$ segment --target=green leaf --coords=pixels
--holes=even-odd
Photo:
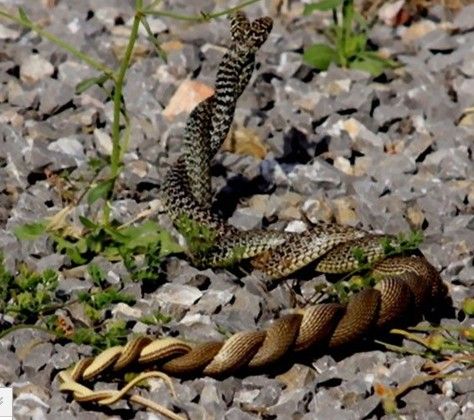
[[[78,83],[75,88],[75,92],[76,94],[80,94],[86,91],[93,86],[96,85],[102,86],[109,78],[109,75],[105,74],[103,74],[100,76],[89,78],[88,78]]]
[[[344,29],[346,36],[349,36],[352,30],[352,24],[354,17],[354,5],[352,0],[344,0],[343,3],[342,13],[343,17],[342,25]]]
[[[355,69],[365,71],[376,77],[380,75],[385,70],[391,68],[395,68],[399,66],[399,64],[392,60],[381,57],[375,52],[371,51],[363,51],[357,55],[356,59],[349,64],[349,67]]]
[[[359,55],[356,60],[349,63],[349,68],[364,71],[371,74],[372,76],[376,77],[383,73],[388,67],[383,61],[376,59],[370,57],[365,55]]]
[[[76,244],[64,239],[57,235],[52,236],[56,244],[56,251],[59,252],[65,251],[66,253],[73,262],[78,265],[83,264],[87,261],[81,254],[76,245]]]
[[[367,256],[362,248],[358,247],[354,247],[353,249],[352,247],[352,254],[353,256],[357,261],[359,265],[366,264],[367,262]]]
[[[87,270],[89,274],[94,285],[100,287],[105,280],[106,278],[105,272],[104,274],[103,270],[96,264],[92,263],[88,266]]]
[[[395,251],[397,249],[393,246],[392,242],[392,238],[387,236],[380,238],[380,243],[384,251],[385,256],[386,255],[389,255]]]
[[[28,16],[27,15],[23,7],[19,7],[18,10],[20,19],[24,25],[30,26],[32,23]]]
[[[83,216],[79,216],[79,219],[83,226],[89,229],[94,230],[99,226],[93,222],[89,219]]]
[[[357,55],[365,50],[367,38],[363,33],[361,34],[352,34],[346,38],[345,49],[344,53],[347,58],[353,57],[353,56]]]
[[[96,172],[98,172],[108,164],[108,162],[103,159],[99,158],[91,158],[88,162],[88,166],[93,170]]]
[[[111,191],[114,185],[114,179],[109,179],[102,182],[101,182],[91,189],[88,194],[88,204],[90,205],[92,204],[100,198],[107,199],[109,194]]]
[[[78,250],[81,254],[86,253],[88,249],[88,242],[86,238],[85,237],[81,237],[74,245],[74,248]]]
[[[396,68],[401,66],[402,65],[398,62],[394,60],[387,58],[382,57],[375,51],[365,51],[358,55],[361,56],[368,57],[372,59],[377,60],[384,63],[385,64],[387,68]]]
[[[160,232],[160,240],[161,244],[160,253],[160,257],[162,257],[175,253],[179,253],[183,252],[183,248],[175,241],[169,233],[168,231],[162,230]]]
[[[47,225],[45,221],[37,222],[22,225],[14,228],[14,233],[18,239],[23,240],[32,240],[36,239],[40,236],[45,233]]]
[[[325,44],[319,43],[311,46],[304,51],[303,58],[306,63],[314,67],[319,70],[326,70],[332,62],[339,64],[339,60],[337,52],[332,48]]]
[[[474,298],[466,298],[464,302],[463,303],[463,310],[467,315],[472,316],[474,315]]]
[[[154,221],[148,221],[138,226],[131,226],[124,229],[120,230],[120,232],[123,238],[122,241],[126,248],[132,250],[138,248],[145,248],[150,245],[159,241],[161,236],[160,233],[161,229]]]
[[[337,7],[342,4],[343,0],[322,0],[318,2],[305,5],[303,13],[306,16],[311,14],[315,11],[328,11]]]

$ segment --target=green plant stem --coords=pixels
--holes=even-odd
[[[64,40],[41,28],[39,25],[32,22],[22,20],[20,17],[13,15],[3,10],[0,10],[0,16],[1,16],[18,24],[35,32],[40,36],[59,46],[80,60],[86,63],[91,67],[106,74],[110,78],[114,78],[114,71],[110,68],[101,62],[75,48]]]
[[[143,13],[151,15],[173,18],[173,19],[189,21],[196,22],[203,22],[226,15],[233,12],[252,4],[256,3],[261,0],[246,0],[236,6],[226,9],[222,11],[208,14],[204,13],[197,15],[185,15],[174,12],[169,11],[165,11],[153,10],[154,4],[155,2],[151,5],[143,10]]]
[[[119,172],[120,166],[120,154],[121,150],[120,139],[120,118],[122,103],[122,92],[126,73],[128,69],[136,40],[138,37],[138,31],[142,13],[138,7],[141,6],[142,0],[136,0],[136,7],[137,7],[124,57],[121,63],[116,79],[116,83],[114,88],[113,103],[113,111],[112,134],[113,149],[111,159],[111,172],[112,178],[116,178]]]
[[[110,193],[114,190],[113,186],[120,171],[122,152],[120,123],[120,119],[122,108],[122,95],[125,78],[131,59],[135,43],[138,37],[138,33],[140,22],[143,16],[141,9],[143,4],[143,0],[136,0],[135,7],[135,14],[128,43],[116,77],[113,95],[113,110],[112,133],[112,146],[111,163],[110,167],[111,171],[111,177],[113,184]],[[107,199],[103,209],[103,217],[104,225],[108,225],[110,220],[110,204]],[[127,124],[129,119],[125,118]]]

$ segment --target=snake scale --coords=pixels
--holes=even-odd
[[[340,348],[396,324],[412,324],[446,293],[438,273],[420,253],[386,257],[380,236],[350,227],[325,223],[319,224],[302,233],[292,233],[263,230],[240,231],[219,218],[211,210],[212,195],[210,170],[211,162],[230,130],[237,101],[248,83],[254,69],[256,52],[265,41],[272,28],[272,19],[265,17],[250,22],[241,11],[230,16],[232,41],[218,68],[215,85],[215,93],[196,107],[189,116],[185,130],[183,154],[169,170],[163,183],[163,201],[170,217],[178,229],[186,236],[186,228],[190,223],[212,233],[212,243],[191,255],[193,262],[202,266],[222,267],[241,260],[249,260],[252,266],[273,280],[283,278],[311,263],[317,273],[347,273],[358,269],[359,261],[354,254],[354,248],[360,248],[371,267],[371,275],[379,280],[374,288],[366,288],[352,295],[346,304],[329,303],[310,306],[280,317],[264,330],[238,332],[223,341],[195,343],[183,339],[167,337],[158,338],[138,337],[121,346],[109,348],[97,356],[81,360],[71,369],[60,373],[62,390],[72,392],[76,400],[111,404],[124,396],[138,381],[148,377],[189,376],[206,375],[220,377],[232,374],[241,369],[264,369],[274,365],[291,355],[316,349],[320,351]],[[79,382],[90,381],[108,372],[117,375],[133,366],[144,372],[121,390],[94,391]],[[158,410],[171,417],[178,418],[175,414],[137,395],[127,395],[130,400]],[[158,366],[159,372],[147,371],[151,365]]]

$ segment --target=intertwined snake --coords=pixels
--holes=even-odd
[[[265,329],[235,333],[228,340],[196,343],[177,338],[162,338],[138,337],[121,346],[110,348],[94,358],[83,359],[70,370],[61,372],[62,390],[73,392],[74,398],[79,401],[95,401],[101,404],[110,404],[125,396],[131,387],[144,378],[168,374],[186,376],[207,375],[220,377],[231,374],[242,368],[261,370],[274,365],[292,354],[309,351],[339,348],[395,324],[415,322],[424,311],[445,294],[444,287],[437,272],[421,254],[387,257],[380,236],[357,229],[334,224],[320,224],[302,233],[288,233],[260,230],[240,231],[226,223],[210,211],[212,196],[210,169],[211,161],[229,132],[237,100],[248,83],[254,68],[255,54],[266,39],[272,27],[272,20],[266,17],[249,22],[243,13],[237,12],[230,17],[232,42],[218,69],[214,95],[199,104],[192,112],[187,122],[182,155],[168,172],[163,184],[163,201],[174,224],[191,241],[199,241],[200,237],[195,231],[205,232],[205,246],[197,248],[190,245],[192,259],[196,264],[216,267],[228,265],[245,259],[269,278],[275,279],[284,278],[310,263],[318,273],[347,273],[359,269],[360,260],[353,251],[358,248],[371,268],[370,274],[379,280],[374,288],[367,288],[352,295],[346,304],[331,303],[314,305],[280,317]],[[121,390],[94,391],[78,382],[92,380],[108,371],[118,374],[139,365],[138,371],[147,371],[151,365],[158,366],[159,372],[145,372]],[[162,408],[134,393],[129,399],[158,410]],[[161,411],[172,417],[172,412]]]

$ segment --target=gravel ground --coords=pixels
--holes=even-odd
[[[393,28],[377,23],[370,37],[405,65],[373,80],[365,73],[333,68],[319,74],[301,63],[301,48],[324,39],[314,28],[323,28],[328,16],[301,17],[301,2],[285,3],[270,38],[258,55],[259,67],[238,105],[234,123],[253,152],[251,156],[227,151],[216,156],[213,181],[219,210],[239,229],[266,226],[294,231],[304,229],[309,221],[330,220],[392,234],[419,227],[426,236],[421,249],[447,282],[455,311],[440,323],[454,327],[473,325],[460,309],[465,298],[473,295],[474,203],[473,161],[474,115],[467,110],[474,105],[474,5],[456,15],[437,6],[415,24]],[[40,271],[48,267],[61,270],[59,289],[68,293],[91,290],[91,283],[83,267],[71,271],[69,259],[55,252],[47,238],[19,242],[11,231],[15,226],[56,214],[64,205],[51,175],[67,168],[73,180],[88,176],[87,159],[109,154],[112,105],[97,86],[78,96],[73,92],[76,83],[96,73],[49,42],[0,20],[0,246],[11,271],[19,260]],[[395,387],[419,375],[426,359],[374,349],[336,359],[325,355],[308,364],[297,364],[275,376],[263,375],[224,379],[173,380],[180,398],[173,400],[162,382],[154,383],[148,397],[191,418],[249,419],[254,418],[343,419],[386,418],[373,384]],[[190,77],[211,86],[228,37],[228,25],[224,18],[200,25],[156,18],[149,21],[169,55],[165,65],[142,34],[138,43],[140,55],[128,74],[125,98],[133,129],[113,208],[114,217],[125,223],[147,208],[159,208],[158,187],[167,168],[180,152],[185,113],[174,117],[169,104],[178,87]],[[221,330],[234,331],[253,328],[270,319],[280,310],[293,306],[295,297],[287,285],[295,285],[300,299],[308,298],[321,278],[306,281],[290,280],[271,289],[254,274],[239,274],[218,270],[199,270],[176,256],[167,261],[165,281],[151,294],[129,281],[123,263],[95,259],[106,270],[108,283],[118,285],[137,298],[135,307],[117,303],[109,316],[127,320],[131,332],[179,333],[190,339],[219,338]],[[18,330],[0,341],[0,383],[15,387],[15,419],[120,418],[158,418],[152,414],[123,402],[110,409],[81,406],[58,391],[57,372],[92,351],[90,346],[56,343],[40,331]],[[133,11],[128,2],[115,0],[60,2],[51,10],[41,1],[3,0],[2,7],[24,6],[30,18],[69,43],[116,68],[116,54],[124,50]],[[400,400],[398,413],[406,419],[465,419],[474,418],[474,382],[471,369],[462,380],[442,379],[410,389]],[[213,0],[195,2],[173,1],[172,9],[188,14],[215,8]],[[149,328],[137,319],[158,309],[173,318],[165,327]],[[274,3],[268,0],[247,9],[250,16],[275,15]],[[80,204],[76,214],[89,214],[86,204]],[[165,216],[154,214],[160,224],[170,226]],[[219,8],[236,2],[217,2]]]

